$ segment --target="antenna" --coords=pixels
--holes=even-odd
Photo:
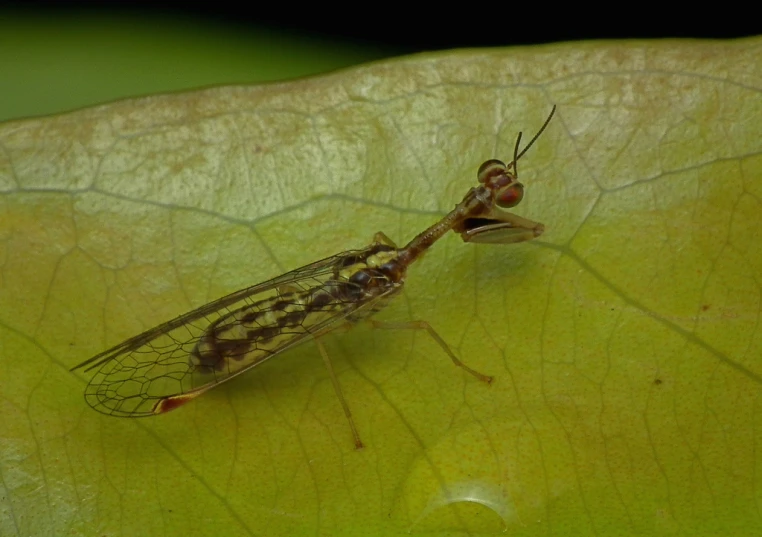
[[[514,150],[513,169],[515,176],[518,177],[517,166],[517,161],[529,150],[546,128],[554,115],[556,109],[556,105],[554,105],[549,115],[539,130],[523,150],[519,154],[518,151],[523,132],[519,132]]]

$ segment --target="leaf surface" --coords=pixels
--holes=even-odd
[[[760,315],[762,200],[760,41],[602,43],[424,55],[377,63],[318,78],[273,85],[228,87],[124,101],[58,116],[0,125],[0,533],[111,535],[297,535],[494,534],[506,529],[513,535],[752,535],[760,526],[760,382],[762,373]],[[527,194],[515,212],[547,225],[540,240],[509,246],[463,244],[456,236],[445,237],[410,271],[405,294],[379,316],[389,320],[427,319],[467,364],[497,378],[488,388],[455,367],[426,335],[357,328],[324,340],[367,449],[356,451],[328,376],[313,344],[291,351],[168,415],[140,420],[107,418],[88,409],[81,396],[87,376],[67,369],[105,348],[207,301],[331,254],[366,244],[379,229],[402,244],[446,213],[475,183],[476,168],[487,158],[510,159],[517,131],[532,135],[554,104],[559,106],[552,124],[518,166]]]

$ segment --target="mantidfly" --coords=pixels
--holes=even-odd
[[[98,370],[85,389],[87,404],[105,414],[124,417],[142,417],[165,413],[186,403],[225,381],[308,340],[314,340],[324,361],[358,449],[363,445],[327,353],[319,337],[343,325],[351,325],[367,318],[381,309],[402,290],[408,267],[449,230],[459,233],[464,242],[505,244],[530,240],[542,234],[545,226],[502,210],[516,206],[523,198],[523,185],[517,181],[517,163],[547,127],[555,111],[555,105],[545,122],[526,147],[520,153],[521,132],[517,138],[512,161],[507,165],[497,159],[484,162],[477,172],[479,185],[470,189],[461,202],[448,214],[400,249],[382,232],[376,234],[372,243],[363,249],[346,251],[302,267],[260,284],[235,292],[133,337],[83,362],[72,369]],[[374,327],[385,329],[415,329],[427,332],[456,365],[488,385],[493,379],[462,363],[426,321],[416,321],[392,323],[369,320]]]

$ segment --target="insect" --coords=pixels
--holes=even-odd
[[[408,267],[449,230],[458,233],[465,242],[507,244],[533,239],[543,233],[544,225],[504,211],[522,202],[524,186],[518,182],[517,162],[536,141],[548,125],[555,111],[555,105],[545,122],[525,148],[520,153],[521,132],[517,138],[512,161],[508,165],[498,160],[488,160],[481,165],[477,173],[479,185],[470,189],[463,199],[450,213],[415,237],[405,247],[398,247],[381,232],[376,234],[372,243],[365,248],[343,252],[296,269],[266,282],[235,292],[133,337],[84,361],[72,369],[97,370],[85,389],[85,400],[95,410],[112,416],[141,417],[166,413],[192,400],[210,389],[271,358],[308,340],[315,342],[328,370],[335,390],[350,425],[356,448],[363,446],[329,358],[320,337],[342,325],[368,320],[377,328],[424,330],[434,339],[455,364],[479,380],[489,384],[493,378],[472,369],[459,360],[426,321],[386,323],[369,319],[402,290]]]

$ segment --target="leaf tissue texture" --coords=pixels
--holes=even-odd
[[[756,39],[729,43],[678,42],[598,43],[424,55],[371,64],[317,78],[263,86],[238,86],[128,100],[57,116],[4,123],[0,132],[0,535],[495,535],[750,535],[762,532],[762,95],[762,42]],[[411,268],[404,294],[379,315],[383,320],[427,320],[469,366],[496,377],[488,387],[453,366],[433,340],[420,334],[358,327],[323,339],[366,447],[358,452],[315,345],[296,348],[167,415],[143,419],[112,419],[90,410],[81,396],[90,374],[68,369],[109,346],[227,293],[343,250],[365,246],[379,229],[402,244],[450,210],[474,184],[479,163],[492,157],[510,161],[517,132],[533,135],[555,103],[559,108],[549,128],[518,164],[526,198],[513,212],[545,224],[547,232],[535,241],[507,246],[465,244],[451,233]]]

